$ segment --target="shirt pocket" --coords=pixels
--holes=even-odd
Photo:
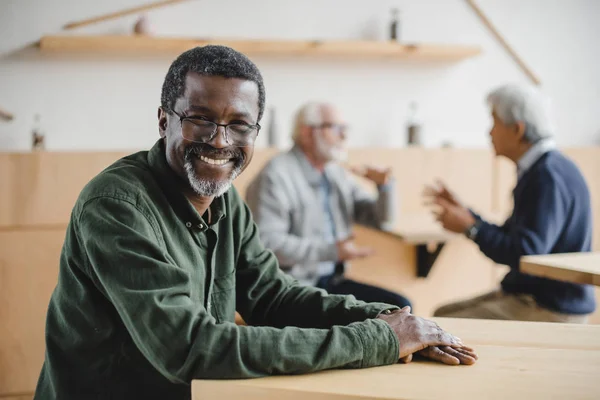
[[[236,285],[236,273],[235,269],[232,271],[215,277],[214,283],[214,287],[211,298],[215,316],[218,322],[234,322],[235,318],[236,304],[236,293],[235,289]]]

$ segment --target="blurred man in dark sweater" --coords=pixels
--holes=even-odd
[[[492,143],[497,155],[506,157],[517,165],[517,184],[513,192],[514,206],[512,214],[502,226],[491,224],[463,205],[443,184],[426,188],[426,194],[438,207],[437,218],[445,229],[466,235],[476,243],[484,254],[498,264],[509,265],[510,271],[501,282],[501,289],[472,299],[444,306],[435,311],[435,316],[447,317],[585,323],[588,315],[596,309],[593,287],[527,275],[519,271],[520,257],[527,255],[591,251],[592,233],[592,218],[589,192],[584,178],[574,163],[559,152],[551,139],[552,128],[548,101],[534,88],[508,85],[498,88],[488,96],[493,119],[493,126],[490,133]]]

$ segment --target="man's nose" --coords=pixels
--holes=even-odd
[[[213,147],[219,149],[228,147],[232,144],[229,143],[225,126],[218,126],[215,134],[213,138],[210,142],[209,144]]]

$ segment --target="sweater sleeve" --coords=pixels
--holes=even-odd
[[[560,237],[568,213],[569,203],[561,184],[547,172],[534,179],[524,190],[518,203],[515,207],[510,223],[500,227],[496,225],[483,221],[475,241],[484,254],[498,264],[505,264],[514,269],[518,269],[520,257],[526,255],[545,254],[550,252]]]

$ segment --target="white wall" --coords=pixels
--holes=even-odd
[[[402,11],[402,36],[405,41],[481,45],[483,55],[458,63],[427,63],[375,60],[338,61],[334,60],[253,58],[265,76],[268,106],[275,106],[280,135],[287,144],[292,114],[301,103],[314,99],[331,100],[343,110],[352,129],[349,141],[352,146],[401,146],[405,143],[404,124],[410,100],[418,101],[424,118],[424,141],[432,147],[448,140],[457,146],[483,147],[488,145],[487,131],[491,122],[483,100],[487,90],[506,82],[527,82],[526,78],[483,26],[463,0],[254,0],[205,0],[189,2],[150,12],[148,16],[157,34],[200,37],[337,39],[384,38],[390,9],[398,5]],[[143,58],[42,56],[36,50],[16,51],[46,34],[60,32],[60,27],[67,22],[142,4],[141,0],[0,0],[0,53],[7,54],[0,59],[0,107],[15,113],[16,119],[9,123],[0,122],[0,151],[30,149],[30,133],[35,113],[41,114],[48,150],[109,149],[136,149],[149,147],[157,137],[156,116],[161,84],[171,59],[164,57]],[[479,4],[542,80],[543,87],[554,100],[559,143],[563,145],[587,145],[600,142],[600,45],[596,42],[600,35],[600,0],[478,0]],[[123,33],[129,31],[136,17],[128,17],[77,31],[81,33]],[[259,143],[265,144],[266,130]]]

